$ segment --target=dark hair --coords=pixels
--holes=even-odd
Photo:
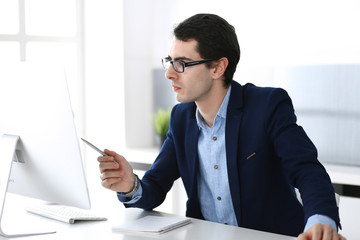
[[[175,27],[174,32],[175,38],[182,41],[186,41],[192,39],[196,40],[198,43],[197,50],[202,58],[207,59],[219,59],[223,57],[227,58],[229,62],[228,66],[224,74],[224,84],[227,88],[230,84],[240,58],[240,49],[235,30],[235,28],[222,18],[213,14],[197,14],[180,23],[179,25]],[[211,62],[207,65],[211,67]]]

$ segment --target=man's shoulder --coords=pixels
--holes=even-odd
[[[284,89],[276,87],[271,87],[257,86],[252,83],[246,83],[243,87],[244,93],[251,94],[261,95],[276,94],[283,94],[287,92]]]
[[[247,83],[239,88],[238,85],[236,88],[238,92],[241,88],[241,90],[244,101],[253,99],[256,100],[267,100],[277,98],[289,98],[287,91],[282,88],[272,87],[267,87],[257,86],[251,83]]]
[[[266,110],[270,110],[281,102],[292,102],[288,94],[285,90],[281,88],[269,87],[263,87],[257,86],[251,83],[246,83],[245,85],[241,85],[237,82],[233,82],[229,104],[230,108],[233,109],[239,108],[246,109],[253,111],[255,109],[259,110],[261,109]]]

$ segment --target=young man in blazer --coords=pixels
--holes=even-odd
[[[329,177],[324,168],[317,159],[317,150],[302,128],[297,125],[292,102],[286,91],[281,89],[257,87],[251,84],[241,85],[233,80],[233,75],[240,57],[240,49],[234,28],[221,17],[211,14],[197,14],[180,23],[174,30],[175,37],[168,56],[161,61],[166,71],[166,78],[170,80],[179,102],[172,110],[169,132],[156,160],[141,180],[134,174],[131,167],[124,157],[112,151],[104,150],[109,156],[99,156],[102,186],[117,192],[119,200],[127,207],[137,207],[149,210],[161,205],[176,178],[182,179],[188,198],[186,215],[190,217],[281,234],[296,236],[300,239],[345,239],[337,233],[340,222],[333,188]],[[303,206],[296,197],[294,188],[298,188],[301,194]]]

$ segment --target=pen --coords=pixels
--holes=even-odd
[[[82,140],[89,146],[95,150],[103,156],[109,156],[109,155],[102,151],[94,145],[88,141],[83,138],[80,139]],[[114,157],[114,163],[118,163],[117,162]]]

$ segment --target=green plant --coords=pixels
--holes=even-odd
[[[154,115],[154,122],[156,133],[161,137],[165,137],[169,129],[169,123],[171,111],[171,109],[165,110],[160,108],[157,111]]]

